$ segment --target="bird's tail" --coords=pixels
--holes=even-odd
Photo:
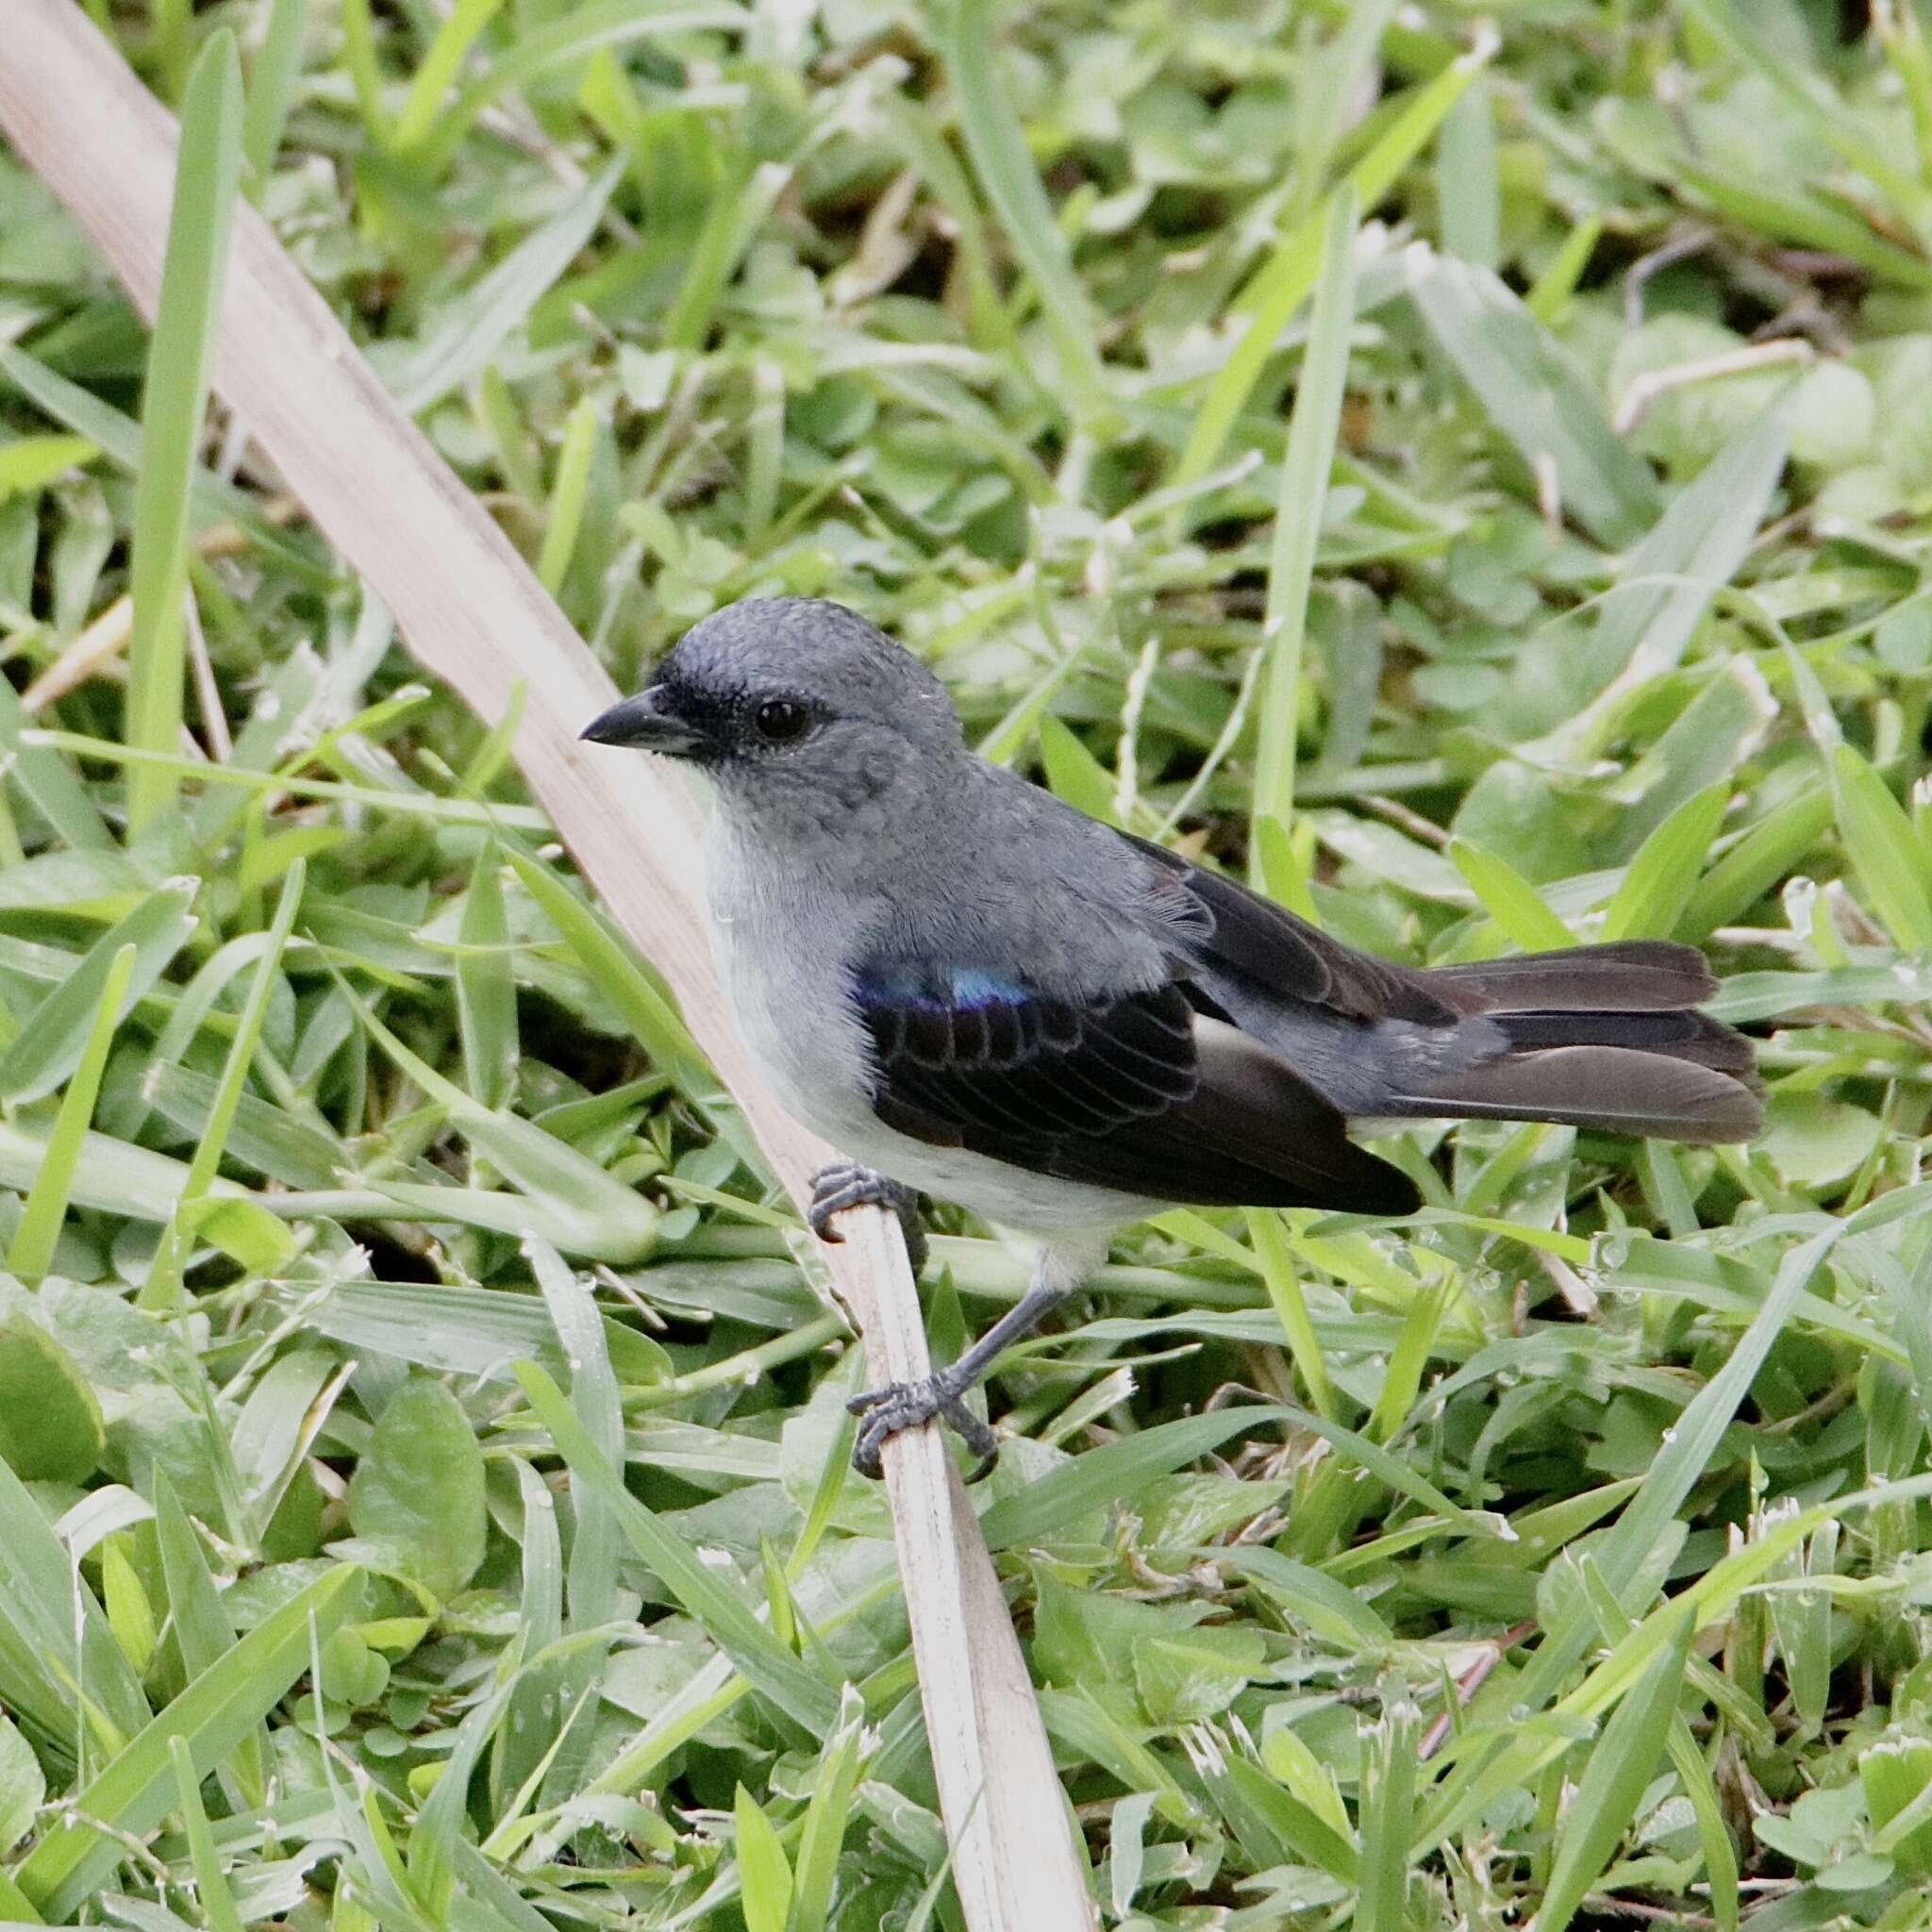
[[[1704,957],[1691,947],[1659,941],[1629,941],[1439,969],[1417,976],[1438,999],[1467,1018],[1450,1029],[1415,1029],[1409,1048],[1391,1055],[1391,1114],[1418,1117],[1502,1118],[1601,1127],[1623,1133],[1704,1142],[1748,1141],[1761,1126],[1762,1108],[1748,1039],[1694,1008],[1717,990]]]

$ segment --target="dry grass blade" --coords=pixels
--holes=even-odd
[[[326,533],[389,603],[414,655],[488,718],[504,716],[520,683],[530,692],[515,745],[525,774],[590,879],[676,991],[692,1031],[731,1083],[778,1173],[796,1194],[826,1150],[778,1112],[753,1077],[724,1014],[703,946],[694,807],[685,791],[641,762],[585,756],[575,733],[615,695],[604,673],[502,535],[387,395],[344,332],[251,209],[239,209],[214,381]],[[1046,1739],[985,1546],[938,1436],[928,1429],[896,1437],[885,1463],[927,1722],[965,1917],[975,1932],[1079,1926],[1092,1917]],[[8,58],[0,70],[0,127],[95,241],[146,313],[156,303],[175,158],[174,124],[69,0],[18,0],[8,10]],[[921,1313],[896,1230],[867,1209],[831,1260],[839,1290],[863,1329],[871,1372],[881,1380],[926,1372]],[[79,102],[93,133],[84,144],[71,138]]]

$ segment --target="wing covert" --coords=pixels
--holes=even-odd
[[[1407,1212],[1416,1198],[1406,1176],[1348,1141],[1341,1113],[1266,1048],[1199,1010],[1182,980],[1083,1002],[1050,995],[1012,978],[971,970],[941,975],[874,959],[855,975],[855,998],[875,1052],[874,1111],[887,1126],[935,1146],[959,1148],[1044,1174],[1142,1196],[1208,1205],[1315,1205],[1382,1213]]]

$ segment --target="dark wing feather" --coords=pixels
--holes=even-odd
[[[934,1146],[956,1147],[1058,1178],[1149,1197],[1209,1205],[1318,1206],[1387,1214],[1411,1211],[1417,1197],[1406,1176],[1347,1141],[1342,1114],[1267,1048],[1196,1010],[1181,982],[1079,1004],[968,974],[944,984],[885,961],[872,961],[855,978],[855,995],[876,1056],[874,1110],[886,1125]]]
[[[1461,1012],[1425,986],[1422,976],[1341,944],[1287,910],[1224,875],[1192,865],[1179,855],[1137,837],[1130,841],[1159,868],[1157,875],[1208,914],[1212,926],[1199,947],[1202,963],[1272,993],[1358,1021],[1400,1019],[1426,1025],[1453,1024]]]

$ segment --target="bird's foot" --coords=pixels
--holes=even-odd
[[[811,1229],[822,1241],[836,1243],[843,1240],[829,1224],[833,1217],[850,1208],[874,1205],[893,1213],[899,1221],[913,1275],[922,1274],[927,1257],[927,1244],[916,1191],[856,1162],[835,1162],[822,1169],[814,1177],[813,1193],[807,1219]]]
[[[967,1408],[962,1398],[968,1383],[958,1380],[957,1366],[912,1382],[896,1383],[852,1397],[847,1410],[862,1418],[852,1458],[854,1467],[860,1474],[876,1479],[881,1474],[881,1452],[886,1440],[902,1430],[941,1419],[952,1426],[979,1459],[967,1482],[978,1482],[991,1471],[998,1457],[998,1441],[991,1426]]]

